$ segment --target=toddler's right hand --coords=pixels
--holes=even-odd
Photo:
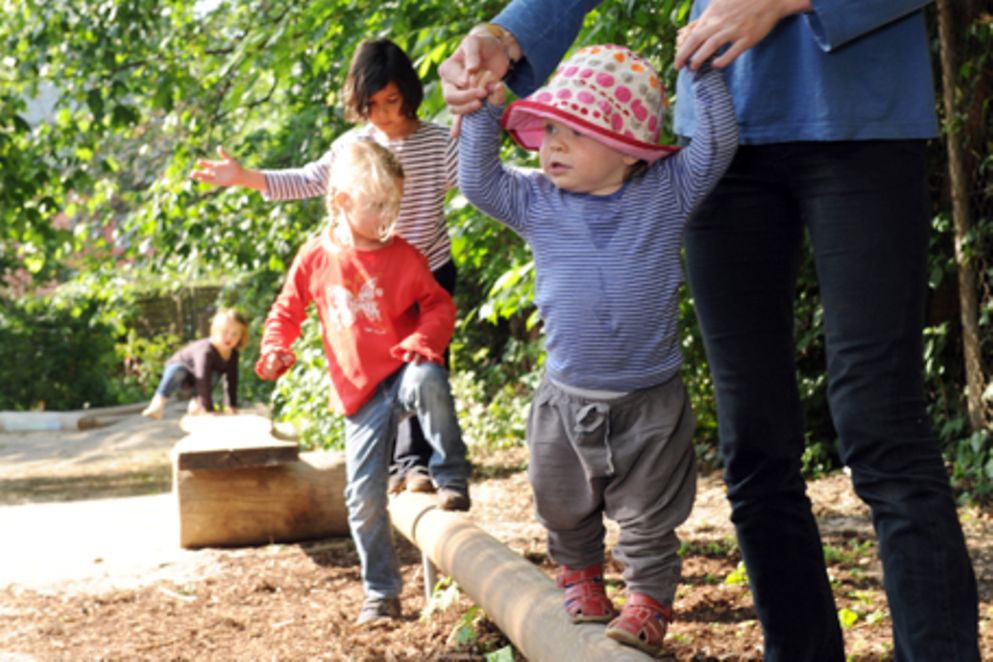
[[[260,359],[256,367],[256,372],[262,379],[269,380],[273,380],[278,378],[290,368],[295,362],[295,356],[292,352],[285,350],[275,350],[270,352]]]
[[[195,168],[190,175],[192,179],[214,185],[225,187],[242,184],[244,170],[241,164],[226,152],[222,146],[216,149],[221,160],[213,161],[201,159],[197,161]]]

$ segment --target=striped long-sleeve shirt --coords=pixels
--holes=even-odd
[[[654,162],[644,174],[633,177],[616,192],[603,196],[573,193],[557,188],[542,172],[523,173],[500,164],[500,109],[488,105],[464,119],[460,144],[459,186],[464,195],[479,209],[514,230],[528,242],[533,253],[536,278],[536,302],[543,321],[548,374],[555,382],[580,389],[627,392],[663,383],[676,375],[682,360],[678,323],[678,290],[683,280],[680,251],[684,226],[691,213],[726,170],[735,151],[738,137],[734,111],[722,73],[708,69],[698,74],[693,84],[699,123],[690,145],[672,156]]]
[[[404,190],[395,232],[427,257],[430,269],[434,271],[450,260],[450,242],[444,216],[444,200],[448,190],[456,185],[458,151],[456,142],[451,138],[449,129],[437,124],[422,121],[413,133],[401,140],[388,140],[370,124],[353,128],[336,139],[329,150],[319,159],[298,168],[263,171],[266,181],[265,200],[284,200],[323,196],[326,190],[330,169],[336,155],[342,146],[358,139],[372,139],[391,150],[400,160],[405,172]]]

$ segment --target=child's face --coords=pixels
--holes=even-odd
[[[544,134],[539,151],[540,162],[543,171],[557,187],[573,192],[605,195],[612,193],[621,187],[629,169],[637,160],[576,131],[569,127],[553,120],[546,120]]]
[[[391,140],[402,139],[411,133],[417,121],[404,115],[402,108],[404,100],[401,92],[395,83],[391,82],[369,97],[368,119],[374,126]]]
[[[380,245],[389,238],[391,227],[394,219],[386,217],[387,206],[382,200],[359,191],[352,193],[339,193],[337,201],[352,233],[354,244],[359,247],[371,247]],[[402,181],[398,181],[397,185],[402,188]]]
[[[242,326],[236,322],[230,320],[225,322],[218,332],[213,335],[214,345],[230,351],[238,347],[244,335],[244,330]]]

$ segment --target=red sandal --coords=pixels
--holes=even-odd
[[[641,593],[632,593],[623,607],[620,615],[609,623],[606,629],[607,636],[620,642],[637,648],[651,655],[655,655],[661,650],[668,623],[674,619],[671,608],[659,603],[649,596]]]
[[[564,564],[556,580],[558,586],[565,589],[565,608],[574,623],[587,622],[606,622],[611,620],[616,614],[613,604],[606,595],[602,575],[602,565],[595,565],[580,569],[571,569]]]

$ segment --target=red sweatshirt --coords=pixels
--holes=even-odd
[[[281,292],[266,319],[257,373],[268,355],[275,351],[287,351],[299,335],[310,301],[315,302],[322,326],[323,342],[332,384],[331,406],[338,414],[353,415],[370,399],[379,383],[403,365],[403,355],[410,350],[439,363],[454,331],[455,307],[450,296],[436,281],[423,255],[400,237],[394,237],[389,245],[377,250],[361,250],[337,246],[325,231],[302,247],[295,258]]]

